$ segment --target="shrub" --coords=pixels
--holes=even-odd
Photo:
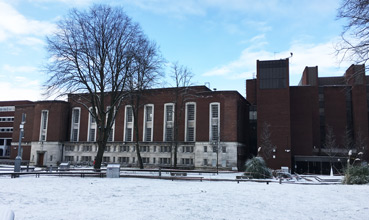
[[[246,167],[245,171],[246,173],[244,174],[253,177],[251,178],[258,179],[262,179],[271,178],[272,176],[272,174],[269,168],[267,167],[265,162],[262,157],[254,157],[246,161],[245,166]]]
[[[349,166],[345,171],[345,176],[343,182],[345,184],[365,184],[369,183],[369,167],[367,166]]]

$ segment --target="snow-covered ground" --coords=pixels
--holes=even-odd
[[[358,185],[354,186],[342,185],[306,185],[290,184],[242,182],[238,184],[234,182],[186,181],[176,181],[153,179],[119,178],[120,179],[102,178],[55,177],[42,176],[38,179],[33,176],[23,176],[19,178],[0,177],[0,210],[12,210],[17,220],[27,219],[31,220],[88,219],[110,220],[121,219],[184,219],[188,220],[195,219],[297,219],[368,219],[369,213],[369,185]]]

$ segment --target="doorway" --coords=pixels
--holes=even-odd
[[[38,152],[37,155],[37,166],[44,166],[44,152]]]

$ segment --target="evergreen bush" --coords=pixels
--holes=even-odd
[[[349,166],[345,171],[345,176],[343,182],[345,184],[365,184],[369,183],[369,167],[367,166]]]
[[[247,173],[243,174],[252,177],[250,178],[259,179],[263,179],[270,178],[272,177],[272,173],[270,169],[267,166],[265,162],[262,157],[254,157],[246,161],[245,166],[246,167],[245,172]]]

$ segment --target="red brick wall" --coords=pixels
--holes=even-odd
[[[316,143],[315,141],[319,141],[319,137],[316,137],[317,133],[319,136],[319,117],[317,114],[319,110],[318,105],[318,87],[302,86],[304,87],[290,87],[291,119],[291,146],[293,155],[312,155],[312,150]]]

